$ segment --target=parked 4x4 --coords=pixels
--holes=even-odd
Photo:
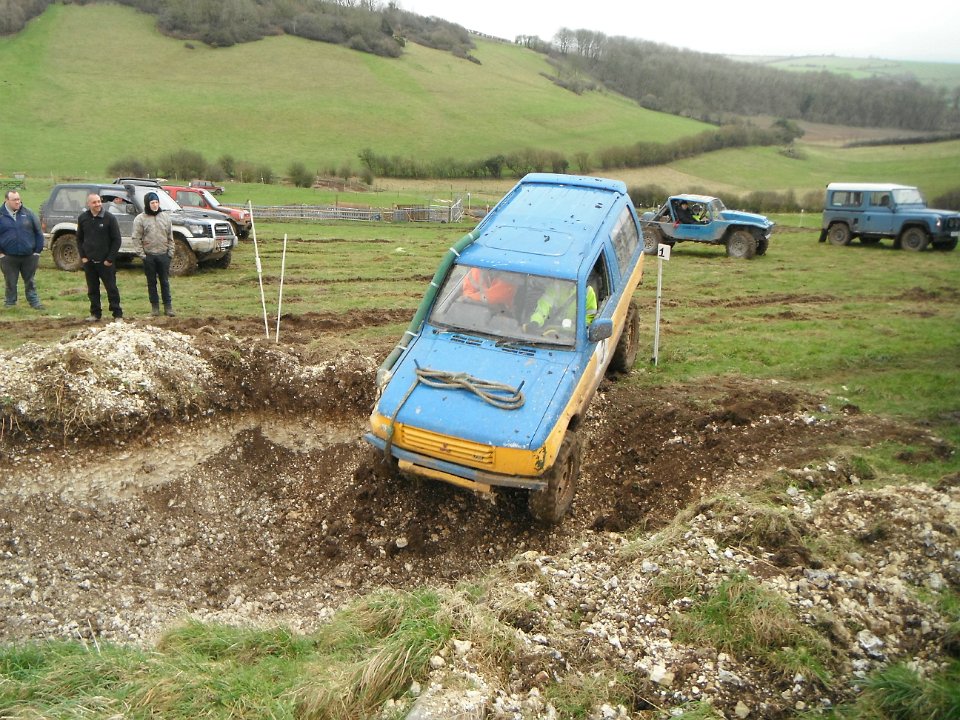
[[[132,241],[133,221],[136,215],[143,211],[145,195],[150,191],[158,194],[161,208],[170,213],[175,241],[175,252],[169,272],[174,275],[185,275],[195,271],[199,263],[212,267],[226,268],[230,264],[233,248],[238,242],[231,225],[221,214],[183,210],[162,188],[152,182],[129,179],[121,184],[75,183],[59,184],[54,187],[48,199],[41,205],[39,214],[42,228],[47,238],[54,262],[59,269],[69,271],[80,270],[81,264],[76,237],[78,216],[86,209],[87,196],[94,192],[100,195],[108,212],[114,213],[119,223],[122,239],[118,261],[128,261],[135,257]]]
[[[831,183],[827,186],[819,242],[829,240],[832,245],[847,246],[853,238],[858,238],[861,244],[875,244],[884,238],[893,238],[895,247],[913,251],[922,251],[930,245],[939,250],[955,250],[960,234],[960,214],[951,211],[928,208],[922,195],[916,187],[885,183]]]
[[[578,426],[606,371],[626,372],[633,368],[639,344],[639,316],[632,296],[642,277],[643,253],[636,213],[623,182],[598,178],[548,174],[525,175],[472,232],[455,244],[444,258],[405,335],[377,373],[378,397],[365,438],[382,452],[387,463],[401,472],[439,480],[481,492],[490,492],[494,486],[528,489],[530,514],[544,523],[559,522],[573,500],[583,449]]]
[[[163,185],[164,190],[183,208],[197,208],[220,213],[229,218],[236,234],[242,239],[248,237],[252,227],[252,221],[250,213],[246,210],[221,204],[209,191],[202,188],[168,185]]]
[[[694,194],[684,194],[670,197],[657,211],[645,212],[641,218],[643,224],[645,253],[655,254],[658,243],[672,245],[677,242],[688,241],[725,245],[728,257],[748,259],[766,253],[775,223],[762,215],[747,212],[728,210],[719,198]],[[680,222],[685,219],[680,207],[684,202],[688,204],[691,222]]]

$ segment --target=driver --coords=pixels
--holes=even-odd
[[[544,292],[539,299],[528,323],[531,330],[543,329],[549,319],[551,325],[555,325],[565,328],[572,328],[576,313],[576,286],[571,283],[553,282]],[[592,285],[588,285],[586,295],[587,324],[593,323],[597,310],[597,295]]]
[[[493,305],[501,305],[507,308],[512,307],[516,290],[515,286],[501,277],[495,276],[491,271],[474,266],[466,275],[463,282],[463,295],[468,299]]]

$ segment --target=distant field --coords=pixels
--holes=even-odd
[[[813,72],[826,71],[862,79],[874,77],[897,79],[909,78],[924,84],[950,89],[960,87],[960,64],[952,63],[937,63],[891,60],[876,58],[851,58],[831,56],[776,57],[772,56],[730,56],[733,60],[762,64],[776,69],[803,72]]]
[[[155,156],[183,148],[200,152],[211,162],[223,155],[267,165],[282,175],[294,160],[316,169],[351,164],[359,170],[358,152],[368,147],[383,155],[437,159],[449,157],[478,159],[531,147],[571,154],[644,140],[666,142],[707,129],[707,124],[648,111],[622,97],[607,93],[574,94],[558,87],[540,74],[551,71],[543,56],[514,45],[479,40],[475,53],[480,65],[410,43],[401,59],[380,58],[327,44],[282,35],[218,50],[165,37],[155,29],[153,17],[122,6],[99,5],[52,5],[17,36],[0,38],[0,102],[4,111],[0,175],[22,170],[34,176],[102,175],[111,162],[126,156]]]

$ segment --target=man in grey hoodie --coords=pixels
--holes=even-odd
[[[145,210],[134,219],[132,241],[136,253],[142,258],[152,316],[159,316],[161,296],[163,301],[165,316],[174,317],[169,281],[169,268],[175,249],[175,244],[171,220],[168,214],[160,209],[159,197],[155,192],[149,192],[144,196]],[[159,279],[160,292],[158,297],[157,284]]]

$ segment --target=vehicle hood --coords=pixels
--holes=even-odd
[[[579,376],[576,352],[564,349],[549,349],[524,345],[497,346],[495,341],[468,334],[448,332],[428,328],[410,345],[393,370],[393,375],[378,402],[377,410],[386,417],[425,430],[494,446],[534,449],[542,446],[570,398]],[[432,387],[417,379],[417,367],[423,372],[462,373],[473,383],[494,383],[521,389],[524,403],[517,409],[505,409],[491,404],[474,392],[461,386]]]
[[[763,228],[768,228],[773,226],[775,223],[763,215],[748,212],[731,210],[723,210],[720,214],[723,220],[730,222],[757,226]]]
[[[180,210],[170,212],[172,220],[175,224],[184,224],[188,222],[206,219],[206,220],[223,222],[224,218],[222,213],[211,211],[190,208],[190,209],[184,208]]]

